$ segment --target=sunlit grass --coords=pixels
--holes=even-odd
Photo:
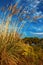
[[[0,35],[0,65],[43,65],[43,53],[41,48],[38,49],[36,46],[35,48],[29,45],[24,43],[22,39],[21,39],[19,34],[18,33],[14,31],[15,32],[10,32],[9,34],[8,29],[9,22],[7,21],[5,25],[5,26],[4,31],[3,28],[1,30]],[[1,28],[2,27],[4,26],[4,24],[1,24]],[[36,51],[33,50],[36,49]]]
[[[12,16],[8,16],[6,22],[4,23],[3,21],[0,25],[0,65],[43,65],[43,51],[42,53],[43,50],[42,49],[37,47],[38,46],[34,47],[27,44],[25,44],[25,42],[21,39],[21,35],[17,32],[19,31],[25,26],[23,25],[27,22],[22,23],[20,26],[21,27],[18,27],[19,21],[16,25],[15,22],[13,26],[12,24],[12,28],[9,33],[9,26]],[[15,24],[15,29],[14,27]]]

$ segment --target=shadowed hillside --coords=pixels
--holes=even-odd
[[[41,39],[35,37],[33,38],[25,38],[23,39],[24,43],[31,45],[39,45],[43,46],[43,38],[39,38]]]

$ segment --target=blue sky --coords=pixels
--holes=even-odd
[[[12,23],[15,23],[16,20],[16,24],[18,23],[20,23],[18,24],[18,27],[20,27],[22,23],[24,25],[23,28],[21,28],[19,31],[16,32],[19,32],[20,34],[23,34],[23,37],[39,37],[39,38],[43,38],[43,0],[0,0],[0,23],[4,20],[5,23],[7,18],[6,18],[10,13],[12,16],[11,20],[10,20],[10,28],[12,26]],[[20,9],[20,11],[18,13],[16,13],[14,15],[12,15],[12,11],[11,10],[10,11],[8,9],[9,6],[11,6],[11,5],[14,6],[16,3],[19,3],[17,5],[16,8],[18,10]],[[16,27],[16,25],[13,26]],[[22,15],[21,13],[23,13]],[[14,8],[12,10],[13,10]],[[14,11],[16,11],[14,10]],[[10,19],[10,17],[9,18]],[[21,8],[21,9],[20,8]],[[36,18],[35,17],[36,17]]]

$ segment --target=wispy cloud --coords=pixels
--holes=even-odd
[[[31,34],[42,35],[43,35],[43,32],[31,32]]]

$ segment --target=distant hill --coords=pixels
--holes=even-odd
[[[25,44],[34,45],[32,44],[39,45],[43,45],[43,38],[40,39],[35,37],[36,38],[24,38],[23,41]]]

